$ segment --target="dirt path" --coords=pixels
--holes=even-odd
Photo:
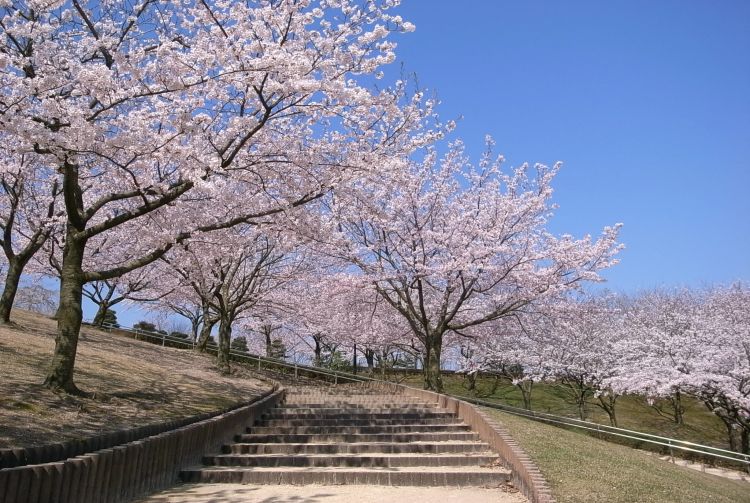
[[[240,371],[229,377],[222,377],[214,370],[213,358],[186,350],[166,348],[89,328],[82,329],[77,358],[75,380],[82,390],[96,393],[95,400],[53,393],[41,386],[54,348],[55,322],[37,314],[14,310],[12,318],[19,324],[17,328],[0,327],[0,447],[25,447],[90,436],[220,409],[242,400],[248,400],[269,388],[268,384],[253,378],[248,371]]]
[[[394,487],[349,485],[345,486],[297,486],[275,485],[268,486],[227,484],[184,484],[144,499],[139,503],[309,503],[411,503],[423,502],[446,503],[527,503],[527,499],[517,492],[511,493],[498,489],[440,487]]]

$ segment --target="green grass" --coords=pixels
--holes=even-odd
[[[671,464],[640,451],[594,438],[584,434],[555,427],[491,409],[484,410],[502,423],[537,464],[551,486],[554,495],[559,503],[652,503],[735,503],[750,502],[750,483],[730,480]]]
[[[701,403],[688,397],[683,397],[683,405],[686,410],[684,416],[685,424],[679,427],[669,419],[660,415],[639,396],[623,396],[618,399],[616,407],[619,427],[721,448],[728,449],[725,427],[722,422]],[[536,411],[577,418],[576,407],[566,401],[564,392],[556,385],[539,383],[534,385],[532,396],[532,409]],[[520,391],[506,381],[501,384],[493,394],[489,394],[492,387],[492,378],[480,377],[477,381],[477,398],[523,408]],[[446,393],[463,396],[473,396],[467,390],[467,381],[463,376],[446,374],[443,378]],[[588,420],[608,425],[609,419],[605,412],[595,405],[593,399],[588,408],[589,413]],[[423,384],[421,375],[412,375],[403,383],[419,387]]]

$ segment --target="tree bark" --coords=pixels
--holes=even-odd
[[[232,329],[231,325],[232,321],[230,316],[226,315],[222,315],[220,319],[219,331],[218,338],[217,367],[222,374],[227,375],[231,372],[230,364],[230,353],[229,355]]]
[[[322,362],[322,351],[321,338],[318,336],[312,336],[315,344],[314,351],[314,367],[320,367]]]
[[[210,309],[207,303],[204,303],[203,310],[204,313],[203,318],[203,324],[201,328],[200,333],[195,349],[197,352],[202,353],[206,351],[207,344],[214,326],[217,321],[214,317],[210,316]]]
[[[58,312],[58,322],[55,348],[52,361],[44,385],[54,390],[60,390],[73,394],[80,393],[74,382],[73,377],[77,346],[82,318],[82,290],[84,282],[82,267],[85,245],[85,240],[73,239],[72,232],[68,231],[63,252],[63,262],[60,281],[60,300]]]
[[[681,402],[681,394],[679,390],[676,390],[674,394],[670,397],[670,401],[672,405],[673,409],[674,421],[676,425],[680,426],[684,425],[684,408]]]
[[[109,302],[104,301],[100,303],[99,302],[97,312],[93,320],[93,325],[101,328],[105,319],[106,314],[109,308]]]
[[[9,261],[8,269],[6,275],[5,283],[0,302],[0,324],[10,324],[10,315],[17,291],[24,265],[17,257]]]
[[[531,396],[533,388],[533,380],[523,380],[516,383],[516,387],[520,390],[522,397],[524,409],[531,410]]]
[[[374,371],[375,361],[375,351],[371,349],[365,349],[364,355],[365,355],[366,362],[368,367],[368,375],[372,375]]]
[[[426,356],[424,366],[425,388],[440,393],[444,391],[441,373],[441,365],[440,361],[442,346],[442,334],[433,334],[427,334],[425,342]]]
[[[604,394],[600,394],[598,398],[600,407],[607,413],[609,419],[610,425],[614,427],[618,427],[615,408],[617,396],[608,394],[605,396]]]

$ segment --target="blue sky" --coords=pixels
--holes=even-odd
[[[712,284],[750,278],[750,1],[548,1],[518,2],[487,0],[405,0],[398,13],[416,25],[416,32],[398,38],[398,56],[408,72],[416,72],[420,86],[438,94],[443,119],[462,117],[457,132],[476,159],[483,147],[484,134],[491,134],[510,164],[563,161],[564,167],[555,184],[555,200],[561,206],[550,227],[555,233],[597,234],[603,226],[623,221],[622,241],[627,245],[618,266],[605,274],[610,289],[630,292],[655,286]],[[400,71],[398,63],[387,76],[396,79]]]
[[[623,222],[622,241],[627,245],[619,265],[605,273],[610,290],[631,292],[656,286],[700,285],[750,279],[750,1],[552,1],[516,2],[493,0],[405,0],[397,12],[416,25],[416,32],[398,37],[398,63],[392,65],[385,81],[398,79],[402,61],[407,71],[416,72],[420,86],[438,94],[443,119],[461,118],[456,136],[463,138],[475,159],[483,149],[484,134],[491,134],[512,166],[525,161],[551,164],[559,160],[565,164],[555,184],[555,201],[561,206],[550,226],[555,233],[596,234],[606,225]],[[147,314],[121,311],[121,322],[131,324]],[[88,305],[85,317],[93,317],[94,310]]]

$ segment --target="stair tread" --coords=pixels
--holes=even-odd
[[[309,467],[305,466],[297,467],[292,466],[274,467],[236,466],[197,466],[184,471],[216,472],[239,471],[244,472],[248,471],[255,472],[275,472],[279,471],[290,472],[369,472],[373,471],[388,472],[413,473],[492,473],[509,473],[511,471],[501,466],[432,466],[384,467]]]

